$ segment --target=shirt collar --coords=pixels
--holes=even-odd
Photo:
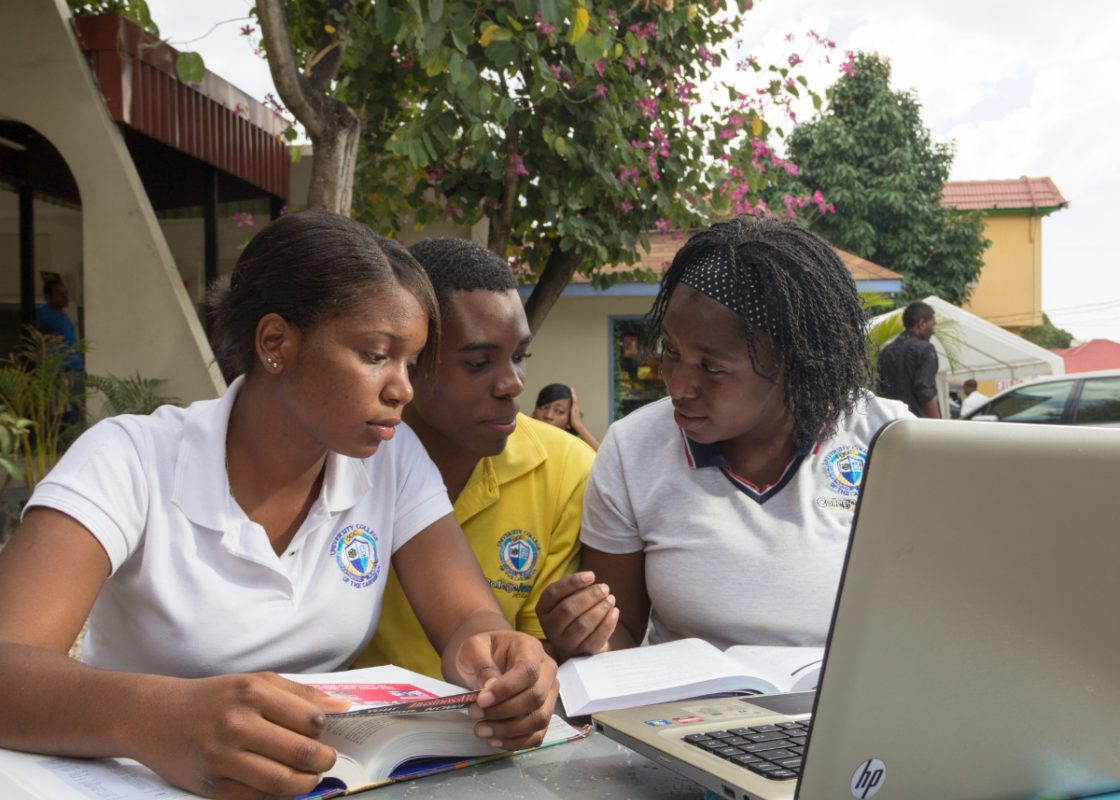
[[[233,405],[244,383],[244,375],[234,381],[220,399],[192,404],[187,411],[177,460],[172,500],[193,523],[210,529],[224,531],[228,522],[228,504],[224,502],[230,491],[226,466],[226,436]],[[321,497],[328,511],[334,513],[353,508],[373,486],[363,461],[328,452]]]
[[[482,458],[474,469],[465,486],[454,504],[454,511],[457,519],[461,524],[499,500],[502,486],[534,470],[547,459],[547,451],[542,441],[532,427],[534,423],[531,418],[519,413],[515,430],[508,439],[502,452],[496,456]]]
[[[678,428],[684,442],[685,454],[688,465],[691,469],[714,467],[728,467],[718,443],[699,443],[689,439],[682,429]],[[809,442],[796,447],[790,458],[797,458],[806,456],[812,453],[816,447],[815,443]]]

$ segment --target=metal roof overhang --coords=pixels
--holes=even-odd
[[[109,14],[73,18],[74,28],[112,118],[122,125],[125,138],[152,202],[156,209],[201,205],[213,184],[203,164],[218,169],[218,193],[222,202],[267,197],[288,201],[290,160],[287,146],[279,136],[289,123],[283,117],[209,71],[200,85],[181,83],[175,69],[178,52],[121,15]]]

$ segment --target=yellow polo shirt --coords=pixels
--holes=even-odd
[[[519,413],[516,428],[501,455],[481,459],[454,505],[454,511],[505,616],[516,629],[540,639],[545,637],[534,608],[545,587],[579,568],[579,540],[584,490],[595,452],[576,436]],[[394,570],[390,569],[380,619],[373,641],[354,662],[354,668],[392,664],[441,679],[441,658],[430,643],[409,605]]]

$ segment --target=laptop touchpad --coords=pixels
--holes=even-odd
[[[794,716],[812,713],[816,691],[756,696],[741,699],[741,702],[776,713],[790,716]]]

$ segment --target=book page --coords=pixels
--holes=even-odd
[[[741,667],[734,661],[725,657],[717,648],[700,639],[687,639],[656,645],[605,653],[581,659],[572,659],[566,664],[573,664],[589,698],[619,697],[689,685],[705,681],[741,675]]]
[[[816,688],[824,656],[824,648],[817,647],[753,646],[743,645],[730,648],[724,653],[758,675],[770,681],[782,692],[799,691]]]
[[[185,790],[173,787],[147,768],[137,763],[112,759],[98,759],[88,760],[65,758],[52,758],[38,761],[35,765],[58,778],[80,796],[92,800],[170,800],[174,798],[192,798],[197,796]]]

